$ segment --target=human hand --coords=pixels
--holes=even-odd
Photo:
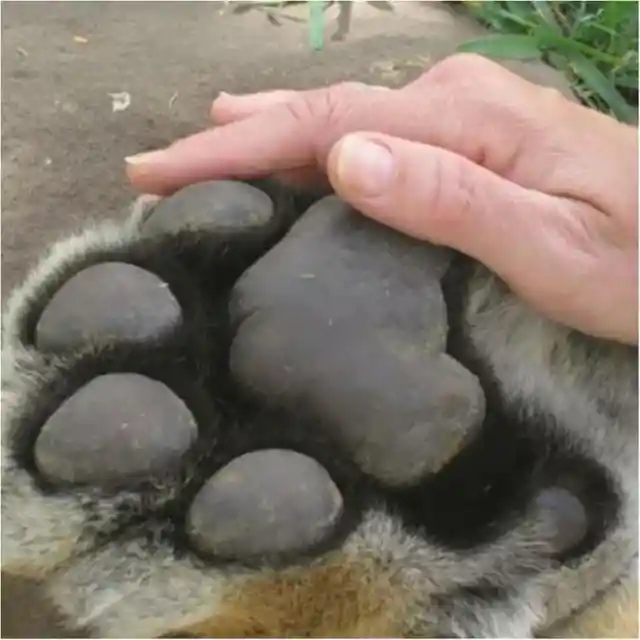
[[[218,127],[178,141],[165,150],[129,159],[128,174],[135,187],[150,193],[169,193],[193,182],[224,177],[244,178],[276,173],[291,180],[309,182],[327,175],[335,191],[362,213],[414,237],[452,247],[484,263],[535,309],[559,322],[596,336],[632,343],[638,342],[638,146],[636,129],[566,100],[557,92],[530,83],[494,63],[476,56],[458,55],[441,62],[416,81],[399,90],[385,90],[348,83],[306,92],[277,92],[242,97],[220,96],[211,110]]]

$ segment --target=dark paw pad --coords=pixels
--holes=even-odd
[[[35,460],[39,470],[51,483],[92,483],[99,484],[124,481],[164,471],[175,466],[197,437],[197,425],[187,406],[164,384],[140,375],[123,373],[103,375],[92,380],[64,402],[43,426],[35,444]]]
[[[124,263],[111,262],[91,266],[81,271],[69,280],[58,290],[44,310],[36,326],[35,337],[36,348],[47,351],[70,350],[95,341],[136,341],[143,342],[162,339],[176,329],[183,319],[180,306],[166,283],[157,276],[136,266]]]
[[[446,354],[447,317],[440,281],[448,266],[451,254],[441,248],[416,242],[373,224],[332,196],[314,205],[293,227],[284,239],[245,273],[235,288],[232,302],[239,328],[231,353],[231,368],[238,381],[267,402],[280,402],[289,410],[310,412],[324,420],[337,438],[344,443],[365,471],[392,485],[410,485],[439,470],[478,430],[484,417],[485,401],[478,379]]]
[[[548,540],[555,555],[563,555],[569,553],[583,542],[589,531],[589,519],[587,510],[581,500],[573,493],[562,487],[551,487],[540,492],[535,500],[535,506],[539,511],[540,517],[544,519],[548,526]]]
[[[271,449],[251,452],[233,460],[210,478],[197,495],[189,511],[188,520],[189,533],[195,547],[205,554],[212,554],[222,558],[244,560],[252,557],[286,553],[303,552],[322,541],[332,530],[342,513],[343,507],[342,496],[326,470],[313,459],[290,450]]]
[[[248,184],[230,181],[215,181],[202,183],[191,186],[162,201],[145,220],[142,228],[144,233],[153,234],[174,234],[186,231],[221,233],[239,233],[245,231],[254,231],[267,228],[274,219],[274,203],[267,194]]]

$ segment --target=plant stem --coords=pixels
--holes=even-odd
[[[309,40],[312,50],[318,51],[324,49],[324,19],[323,4],[324,0],[309,0],[310,17],[309,22]]]

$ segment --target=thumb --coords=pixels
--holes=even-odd
[[[483,263],[525,296],[549,287],[554,269],[558,268],[558,242],[551,227],[558,225],[559,199],[514,184],[461,156],[440,148],[379,134],[357,133],[345,136],[332,147],[328,160],[328,174],[336,193],[365,215],[408,235],[451,247]]]

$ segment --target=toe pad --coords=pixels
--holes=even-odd
[[[192,504],[188,518],[188,529],[194,545],[202,552],[229,559],[242,559],[254,556],[300,552],[320,542],[331,530],[341,515],[343,503],[340,492],[326,471],[315,460],[293,451],[272,449],[252,452],[235,459],[213,476],[202,488]]]
[[[550,525],[550,541],[555,554],[566,554],[580,544],[588,534],[589,522],[587,511],[584,505],[576,495],[564,488],[558,486],[545,489],[536,497],[535,506],[539,509],[541,514]]]
[[[94,379],[65,401],[43,426],[35,446],[35,461],[40,472],[53,483],[101,483],[126,480],[164,471],[177,463],[197,436],[197,426],[187,406],[163,384],[140,375],[123,373],[104,375]]]
[[[216,181],[196,184],[182,190],[161,202],[143,224],[143,231],[148,234],[174,234],[185,230],[196,231],[211,231],[218,233],[222,230],[233,232],[240,232],[265,227],[273,220],[274,206],[268,195],[256,188],[244,183],[228,181]]]
[[[92,266],[75,275],[61,287],[44,310],[36,326],[35,337],[36,347],[44,351],[69,350],[83,345],[90,341],[145,341],[159,338],[167,334],[180,324],[182,317],[180,306],[165,282],[149,272],[130,264],[112,262]]]

